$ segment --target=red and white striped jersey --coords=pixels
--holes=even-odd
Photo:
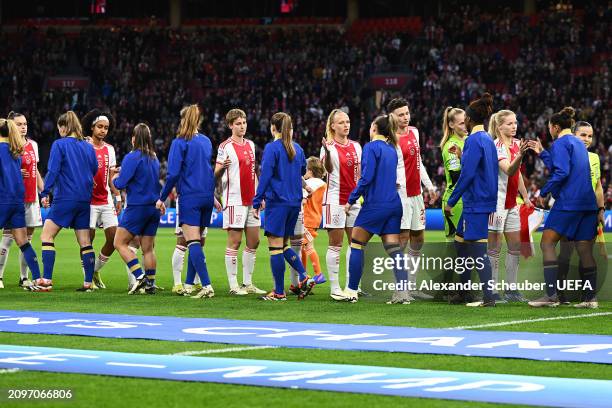
[[[329,150],[333,171],[328,173],[327,178],[327,189],[323,200],[323,204],[344,205],[347,203],[350,194],[356,186],[360,176],[360,170],[362,150],[360,143],[350,140],[344,145],[334,141],[327,146]],[[326,152],[322,146],[320,154],[320,158],[324,161]]]
[[[251,140],[245,139],[242,144],[235,141],[230,137],[219,146],[216,162],[221,165],[228,157],[231,163],[222,176],[222,195],[225,207],[238,205],[251,207],[255,193],[255,145]]]
[[[94,184],[91,202],[91,205],[103,205],[112,204],[111,191],[109,185],[110,168],[115,167],[116,165],[115,149],[109,144],[103,143],[101,147],[94,147],[98,164],[98,171],[94,177]]]
[[[32,203],[38,201],[37,180],[37,164],[39,161],[39,157],[38,146],[36,142],[28,138],[24,147],[21,164],[22,174],[25,172],[23,179],[25,190],[24,203]]]
[[[419,141],[419,133],[417,128],[409,126],[407,131],[404,135],[399,135],[397,151],[398,155],[397,182],[400,187],[400,194],[409,197],[421,195],[421,161]]]
[[[498,175],[498,190],[497,209],[509,209],[514,208],[517,204],[516,200],[518,192],[520,170],[517,170],[514,175],[510,177],[499,168]],[[499,137],[495,141],[498,157],[498,162],[506,158],[509,162],[513,161],[520,151],[520,144],[517,139],[513,139],[512,144],[509,149]]]

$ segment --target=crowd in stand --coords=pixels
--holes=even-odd
[[[367,142],[369,122],[391,98],[400,95],[410,100],[413,125],[420,130],[423,159],[433,182],[441,192],[445,186],[439,143],[441,136],[441,116],[446,105],[465,107],[472,98],[486,90],[494,93],[496,107],[516,111],[519,122],[519,136],[539,137],[548,145],[547,120],[552,113],[569,104],[578,110],[578,118],[593,124],[595,145],[590,149],[600,154],[606,205],[612,208],[612,134],[610,126],[610,63],[612,59],[609,10],[588,7],[584,12],[562,12],[563,24],[559,24],[559,14],[547,13],[529,17],[504,11],[487,15],[470,6],[462,6],[424,22],[421,33],[369,33],[359,41],[352,41],[340,26],[296,27],[211,27],[192,30],[150,29],[85,29],[70,35],[52,29],[38,30],[30,28],[2,35],[3,43],[11,45],[0,66],[0,109],[21,111],[27,115],[31,134],[43,148],[56,138],[55,119],[69,108],[83,113],[94,107],[108,108],[117,120],[117,128],[109,138],[121,158],[129,149],[130,131],[140,120],[150,124],[163,169],[170,143],[175,134],[180,108],[190,102],[200,103],[204,113],[203,130],[217,145],[229,135],[223,121],[223,113],[236,106],[248,112],[248,133],[261,151],[269,136],[269,119],[274,112],[287,111],[294,117],[295,137],[308,155],[318,155],[328,112],[337,106],[347,111],[351,120],[351,138]],[[403,90],[370,90],[367,80],[371,73],[400,70],[408,75],[409,81]],[[88,90],[48,90],[44,79],[58,73],[91,78]],[[539,160],[528,154],[522,167],[530,190],[536,197],[546,171]]]

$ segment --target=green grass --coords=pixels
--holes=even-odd
[[[531,309],[524,305],[501,305],[492,309],[475,309],[430,302],[418,302],[405,306],[391,306],[369,299],[353,304],[333,303],[327,296],[327,286],[315,290],[316,294],[302,302],[291,299],[285,303],[261,302],[252,297],[240,298],[229,297],[224,264],[225,232],[211,229],[207,240],[206,255],[216,295],[214,299],[199,300],[174,296],[170,293],[172,280],[170,260],[175,241],[171,229],[160,229],[157,242],[158,268],[158,284],[168,289],[153,296],[126,296],[127,279],[124,266],[116,253],[101,272],[109,289],[87,294],[74,292],[82,283],[78,251],[72,232],[63,231],[56,241],[57,257],[54,278],[54,291],[50,293],[27,293],[16,287],[18,274],[17,259],[18,248],[13,247],[4,277],[6,289],[0,291],[0,308],[11,309],[182,316],[187,317],[212,317],[234,319],[271,320],[427,327],[450,327],[558,316],[592,313],[571,308]],[[8,374],[0,374],[0,388],[72,388],[76,396],[72,402],[57,402],[56,406],[183,406],[189,401],[201,401],[211,405],[235,405],[246,402],[254,407],[277,403],[292,406],[298,403],[321,404],[337,406],[396,405],[435,407],[492,406],[482,404],[310,391],[281,390],[244,386],[94,376],[20,371]],[[605,365],[437,355],[278,348],[219,354],[214,356],[276,360],[374,365],[424,369],[603,379],[612,379],[612,367]],[[170,342],[83,337],[0,333],[0,343],[52,347],[166,354],[188,351],[224,348],[223,344]],[[612,334],[609,315],[581,319],[548,321],[489,328],[485,330],[502,330],[565,333]],[[268,263],[267,246],[262,236],[254,278],[255,285],[268,290],[272,284]],[[317,248],[324,268],[327,237],[323,230],[317,240]],[[428,231],[426,241],[443,241],[441,232]],[[612,311],[612,302],[601,302],[600,312]],[[34,248],[40,250],[40,240],[35,236]],[[101,242],[97,239],[94,246],[99,249]],[[28,406],[24,401],[14,406]]]

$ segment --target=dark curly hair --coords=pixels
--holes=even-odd
[[[83,132],[85,136],[91,137],[93,132],[92,130],[93,122],[97,117],[102,116],[106,116],[109,120],[109,128],[108,135],[116,128],[116,123],[114,117],[108,112],[102,111],[96,108],[90,111],[82,117],[81,122]]]

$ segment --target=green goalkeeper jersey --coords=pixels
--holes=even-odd
[[[443,201],[446,202],[452,193],[455,187],[450,174],[451,171],[461,171],[461,163],[456,154],[448,152],[453,145],[456,145],[463,151],[465,140],[467,138],[462,138],[455,134],[452,134],[442,148],[442,156],[446,180],[446,189],[443,196]]]

